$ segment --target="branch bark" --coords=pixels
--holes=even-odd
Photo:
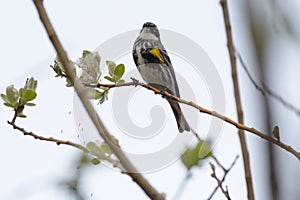
[[[229,193],[227,188],[227,186],[225,190],[223,187],[223,185],[222,185],[225,180],[227,175],[232,168],[235,164],[236,163],[239,156],[236,156],[236,157],[228,169],[227,169],[219,162],[215,156],[212,156],[212,157],[220,168],[222,169],[224,173],[222,178],[220,181],[219,177],[218,179],[215,171],[215,167],[211,162],[210,164],[212,171],[212,172],[211,176],[216,180],[218,184],[211,194],[207,200],[208,200],[212,199],[214,195],[218,188],[220,188],[222,192],[228,200],[232,199],[230,198]]]
[[[165,199],[164,195],[160,194],[135,168],[127,157],[121,149],[121,148],[114,144],[109,133],[96,112],[93,107],[89,101],[86,97],[82,84],[77,79],[74,73],[70,64],[69,59],[61,43],[60,42],[52,25],[46,11],[42,0],[33,0],[35,6],[37,10],[41,21],[45,28],[49,38],[57,53],[65,69],[66,74],[74,86],[75,90],[89,115],[96,127],[100,135],[109,146],[124,167],[126,171],[125,173],[129,175],[132,179],[132,180],[138,184],[151,199],[158,200],[163,200]]]
[[[239,89],[238,78],[236,63],[236,59],[233,42],[230,23],[229,12],[227,2],[226,0],[221,0],[220,3],[222,7],[225,26],[227,38],[227,44],[230,58],[232,74],[232,77],[234,89],[234,94],[236,102],[236,107],[238,118],[238,122],[242,124],[244,124],[244,120]],[[250,200],[254,200],[254,191],[252,179],[250,163],[249,154],[246,141],[245,135],[243,130],[239,129],[238,132],[242,151],[244,166],[246,183],[247,185],[248,199]]]
[[[237,129],[246,131],[258,136],[267,141],[277,145],[279,147],[280,147],[293,155],[300,161],[300,152],[296,150],[292,147],[289,145],[284,143],[280,140],[274,138],[252,127],[247,126],[232,119],[215,111],[204,108],[199,105],[195,104],[194,102],[182,99],[169,93],[165,91],[161,91],[152,86],[142,82],[140,82],[134,79],[134,81],[130,82],[123,83],[117,84],[105,84],[91,85],[87,85],[85,86],[91,87],[95,87],[102,88],[100,87],[114,88],[128,86],[140,86],[147,89],[152,91],[156,94],[158,94],[162,96],[163,97],[167,97],[178,102],[195,108],[199,110],[199,112],[213,116],[223,120],[228,123],[236,127]]]

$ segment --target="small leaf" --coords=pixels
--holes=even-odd
[[[106,65],[108,66],[109,71],[109,75],[112,76],[114,75],[115,67],[116,69],[116,64],[112,61],[108,61],[110,60],[106,61]]]
[[[66,86],[69,87],[73,87],[73,85],[70,79],[67,78],[66,81],[67,82]]]
[[[9,103],[14,104],[17,102],[18,102],[19,96],[19,94],[16,88],[14,88],[14,85],[11,85],[7,87],[6,90],[6,96],[9,101]]]
[[[209,141],[204,141],[202,140],[198,142],[198,144],[194,147],[189,147],[184,153],[181,157],[181,160],[185,166],[188,170],[194,166],[196,166],[200,164],[199,162],[211,156],[212,154],[211,149],[211,145]]]
[[[15,106],[9,103],[5,102],[4,105],[8,107],[15,108]]]
[[[121,79],[125,71],[125,67],[124,64],[120,64],[115,67],[113,78],[114,76],[116,81],[117,81]]]
[[[31,90],[35,91],[37,87],[37,80],[33,80],[35,79],[32,77],[29,79],[27,79],[24,89],[27,90]]]
[[[37,94],[34,90],[28,89],[30,90],[26,90],[23,97],[24,102],[28,102],[34,100],[36,98]]]
[[[60,67],[56,64],[54,66],[50,65],[50,66],[54,71],[56,73],[55,77],[63,77],[63,72]]]
[[[102,144],[101,142],[100,148],[107,154],[109,155],[107,156],[111,156],[112,152],[113,153],[111,149],[110,148],[107,143],[103,142]]]
[[[96,100],[101,98],[102,94],[102,92],[101,92],[97,90],[96,90],[94,98]]]
[[[93,142],[89,142],[86,146],[89,152],[94,155],[100,159],[106,159],[105,155],[101,148],[98,146]]]
[[[97,84],[101,75],[100,66],[100,56],[98,52],[92,52],[85,50],[83,53],[82,57],[80,59],[80,63],[79,61],[78,66],[82,69],[82,73],[80,77],[80,78],[84,83],[91,84]]]
[[[93,165],[97,165],[100,164],[100,160],[96,158],[93,158],[91,161],[91,162]]]
[[[105,98],[103,93],[99,99],[99,102],[97,103],[103,104],[105,102]]]
[[[99,103],[102,104],[107,100],[108,100],[108,90],[106,90],[101,93],[101,97],[99,99]]]
[[[107,76],[103,77],[109,81],[114,82],[116,81],[111,77]]]
[[[22,97],[24,96],[24,93],[25,89],[24,88],[20,88],[19,91],[19,96]]]
[[[81,59],[85,59],[90,53],[91,55],[91,51],[87,50],[83,50],[82,56]]]
[[[117,82],[121,84],[126,82],[124,81],[126,80],[121,79]]]
[[[27,103],[24,105],[29,106],[36,106],[36,104],[34,103]]]
[[[3,102],[4,100],[7,104],[9,101],[6,96],[5,94],[1,94],[1,98],[3,99]]]
[[[96,100],[100,98],[102,93],[97,90],[98,89],[90,88],[85,88],[86,93],[88,98],[90,99],[94,99]]]
[[[188,148],[185,152],[183,155],[182,153],[181,160],[185,166],[188,170],[195,165],[197,165],[199,161],[198,155],[197,152],[195,152],[192,148]]]
[[[27,116],[23,114],[18,114],[18,117],[22,118],[26,118]]]
[[[208,141],[200,141],[197,145],[195,149],[196,152],[198,152],[198,155],[199,159],[204,159],[210,157],[212,155],[211,148],[211,143]]]

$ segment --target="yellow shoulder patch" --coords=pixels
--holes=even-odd
[[[149,52],[160,60],[160,62],[164,63],[164,60],[161,54],[159,49],[158,48],[154,48],[149,51]]]

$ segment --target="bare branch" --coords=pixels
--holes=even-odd
[[[264,96],[268,95],[272,97],[282,104],[284,106],[295,113],[296,114],[300,116],[300,109],[296,107],[286,100],[281,96],[272,91],[263,83],[262,82],[262,86],[259,86],[259,85],[254,79],[251,75],[241,55],[238,51],[236,51],[237,55],[238,58],[242,66],[251,82],[260,93]]]
[[[51,137],[46,137],[38,135],[30,131],[30,132],[25,130],[25,129],[15,124],[15,122],[11,121],[6,122],[9,124],[15,129],[21,132],[26,136],[30,136],[34,138],[34,139],[51,142],[55,143],[58,145],[66,145],[74,147],[81,150],[86,153],[90,152],[88,150],[88,149],[81,145],[73,142],[69,141],[62,140]],[[103,158],[114,166],[112,167],[116,167],[120,169],[122,173],[124,170],[124,168],[119,161],[115,160],[109,156],[103,155],[106,158]]]
[[[212,199],[212,198],[217,190],[219,188],[220,188],[225,196],[228,200],[231,199],[229,195],[228,189],[226,185],[226,189],[224,189],[223,185],[222,185],[225,180],[226,177],[229,172],[235,164],[236,163],[239,156],[236,156],[236,157],[228,169],[227,169],[219,162],[215,156],[212,156],[212,157],[220,168],[223,170],[224,174],[221,180],[218,178],[215,172],[215,167],[211,162],[210,165],[212,170],[212,174],[211,175],[218,183],[217,187],[216,187],[208,198],[208,200]]]
[[[234,94],[236,102],[236,107],[238,118],[238,122],[242,124],[244,123],[243,111],[242,108],[240,94],[239,90],[238,77],[236,64],[236,60],[233,42],[231,30],[231,26],[230,22],[229,13],[227,2],[226,0],[220,0],[220,5],[221,3],[223,13],[226,32],[227,38],[227,45],[230,59],[231,63],[232,77],[234,89]],[[243,158],[245,174],[245,178],[247,186],[248,198],[250,200],[254,200],[254,192],[251,171],[250,162],[248,150],[245,135],[243,130],[241,129],[240,128],[238,132],[241,146]]]
[[[125,168],[127,174],[131,177],[133,181],[137,183],[151,199],[160,200],[165,199],[164,195],[160,194],[135,168],[122,150],[119,146],[115,145],[109,133],[91,104],[86,97],[82,84],[77,79],[74,73],[70,64],[69,59],[62,45],[59,40],[46,12],[42,0],[33,0],[35,6],[37,10],[41,21],[59,57],[65,69],[65,73],[71,82],[74,86],[75,90],[89,115],[97,129],[100,135],[109,146]]]

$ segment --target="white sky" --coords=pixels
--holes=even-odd
[[[62,43],[72,59],[80,57],[82,50],[87,49],[92,50],[113,36],[124,32],[140,28],[145,21],[153,21],[161,28],[172,30],[187,36],[203,48],[215,64],[224,84],[226,97],[226,115],[235,118],[233,95],[226,44],[222,13],[218,1],[198,1],[194,0],[182,1],[158,1],[144,2],[135,0],[127,1],[121,1],[113,0],[102,3],[98,1],[63,1],[45,1],[46,9]],[[54,78],[53,73],[49,66],[55,57],[55,53],[39,20],[35,9],[31,1],[12,0],[3,2],[0,8],[1,35],[0,40],[1,70],[2,68],[0,90],[1,94],[8,85],[13,83],[18,88],[23,85],[27,77],[33,76],[39,81],[37,103],[37,107],[25,109],[25,113],[29,118],[16,121],[23,127],[40,135],[51,136],[76,142],[81,142],[77,137],[73,115],[68,113],[73,111],[73,94],[72,89],[64,87],[65,81]],[[61,190],[56,189],[55,183],[59,180],[73,175],[68,173],[78,166],[72,165],[79,151],[67,146],[58,146],[52,143],[39,141],[24,136],[7,125],[6,121],[11,119],[13,113],[6,107],[0,106],[1,147],[0,156],[2,160],[0,167],[0,199],[34,199],[68,199],[68,195]],[[89,199],[149,199],[128,177],[108,168],[94,165],[86,174],[83,190]],[[225,166],[229,166],[237,154],[241,157],[227,177],[226,182],[232,199],[246,199],[246,187],[244,182],[242,161],[236,129],[229,125],[225,125],[222,136],[214,150],[215,154]],[[181,163],[178,161],[168,167],[159,171],[145,175],[155,188],[167,194],[168,199],[173,199],[178,186],[184,176],[185,172]],[[211,171],[207,163],[200,169],[195,169],[193,177],[182,195],[182,199],[206,199],[217,183],[210,177]],[[261,179],[265,172],[257,163],[264,158],[261,154],[263,141],[253,136],[247,137],[251,147],[250,151],[251,159],[253,171],[256,199],[267,199],[266,186],[266,180]],[[255,105],[254,101],[260,98],[248,95],[256,92],[252,86],[246,86],[248,94],[242,92],[245,107]],[[245,113],[246,123],[259,128],[265,127],[256,118],[257,114],[251,111]],[[237,27],[242,27],[243,19],[237,15],[236,9],[232,8],[233,29]],[[245,33],[241,29],[240,34],[234,34],[236,43],[239,47],[247,44]],[[224,195],[218,192],[214,199],[222,199]],[[243,49],[242,53],[251,54],[251,50]],[[127,59],[126,65],[133,66],[133,62]],[[210,118],[201,114],[201,118]],[[253,101],[246,100],[253,97]],[[292,157],[293,163],[296,159]],[[298,117],[295,122],[299,121]]]

